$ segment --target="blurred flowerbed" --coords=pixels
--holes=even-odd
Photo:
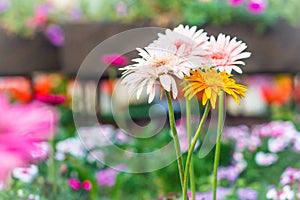
[[[1,77],[0,82],[0,106],[1,110],[0,123],[0,189],[0,199],[18,199],[31,200],[56,199],[175,199],[180,191],[180,186],[175,184],[179,179],[175,162],[163,169],[148,173],[133,174],[122,172],[127,166],[123,163],[119,163],[112,168],[101,163],[96,158],[113,156],[102,151],[104,147],[114,145],[129,151],[139,153],[152,151],[161,147],[171,141],[172,137],[168,128],[163,128],[159,134],[155,136],[155,140],[137,139],[126,134],[126,132],[111,124],[102,124],[101,130],[95,126],[75,128],[70,105],[71,99],[70,95],[74,84],[73,80],[57,73],[36,73],[32,80],[22,77]],[[218,188],[218,199],[258,200],[263,199],[295,199],[300,198],[300,163],[299,159],[300,147],[300,139],[299,108],[297,104],[299,100],[299,82],[287,75],[273,76],[247,76],[243,81],[248,81],[249,88],[248,99],[243,102],[239,110],[228,110],[239,117],[243,112],[247,117],[247,110],[252,110],[246,102],[259,98],[255,106],[265,106],[265,113],[249,113],[252,115],[263,116],[265,122],[256,124],[245,124],[240,120],[241,124],[234,126],[227,125],[223,132],[221,157],[218,178],[221,187]],[[205,158],[194,159],[197,195],[197,199],[210,199],[212,178],[213,153],[209,153]],[[186,159],[188,140],[181,140],[183,158]],[[179,118],[177,124],[180,138],[186,138],[185,128],[181,127]],[[98,136],[100,131],[108,137],[110,142]],[[250,96],[253,91],[262,96]],[[199,147],[203,138],[200,138],[198,146]]]
[[[148,1],[142,0],[111,0],[113,1],[97,0],[28,0],[24,1],[12,0],[0,0],[0,26],[10,33],[28,37],[31,37],[40,32],[44,34],[54,46],[61,46],[64,42],[64,34],[61,26],[66,23],[108,22],[117,22],[130,23],[138,21],[150,21],[152,25],[159,26],[172,26],[175,24],[182,23],[201,26],[205,24],[209,24],[217,26],[231,23],[232,22],[244,24],[255,24],[256,30],[261,32],[267,27],[274,25],[279,20],[283,20],[287,21],[292,25],[297,25],[299,21],[299,12],[300,4],[298,0],[288,0],[284,1],[272,0],[192,0],[188,1],[182,0],[175,0],[171,4],[163,0]]]

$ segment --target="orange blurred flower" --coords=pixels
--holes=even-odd
[[[0,79],[0,92],[4,92],[7,93],[15,100],[27,103],[28,102],[32,99],[32,94],[30,81],[27,78],[23,77],[5,77]]]
[[[272,104],[283,105],[290,101],[293,90],[293,81],[291,77],[284,75],[279,76],[275,77],[275,80],[271,85],[265,86],[262,87],[262,95],[265,100],[268,104]]]

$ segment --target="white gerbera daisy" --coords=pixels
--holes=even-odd
[[[141,58],[132,59],[137,63],[119,69],[124,70],[121,83],[126,85],[129,87],[129,91],[133,92],[137,92],[137,98],[139,99],[144,87],[146,88],[146,92],[149,97],[148,102],[151,103],[155,97],[156,85],[160,86],[165,90],[169,92],[171,91],[174,99],[177,98],[178,91],[174,75],[180,79],[182,79],[185,75],[189,75],[191,65],[182,64],[186,62],[176,54],[177,50],[175,46],[161,47],[146,47],[143,49],[138,48],[137,50]]]
[[[217,41],[214,36],[210,37],[208,52],[213,66],[217,68],[220,71],[225,71],[230,74],[231,74],[232,70],[233,70],[239,73],[243,73],[242,72],[241,68],[236,65],[245,65],[244,61],[240,61],[240,59],[244,59],[250,57],[251,53],[249,52],[242,52],[247,48],[246,44],[241,41],[237,41],[235,37],[231,39],[230,36],[227,36],[221,33],[217,36]]]

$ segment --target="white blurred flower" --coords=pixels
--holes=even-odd
[[[49,143],[47,142],[40,142],[35,144],[38,148],[34,150],[36,151],[31,152],[32,156],[35,160],[45,160],[48,156],[50,149]]]
[[[279,193],[279,199],[282,200],[294,200],[294,192],[289,185],[285,185],[287,186],[284,186],[281,193]]]
[[[114,129],[112,125],[101,125],[98,127],[99,126],[91,127],[81,127],[77,129],[77,132],[81,139],[84,146],[88,149],[92,149],[96,147],[111,145],[112,143],[112,139],[111,139],[113,135]]]
[[[18,193],[18,197],[24,197],[24,191],[21,189],[20,189],[16,192]]]
[[[295,152],[300,153],[300,133],[298,133],[298,136],[293,139],[293,147],[292,148]]]
[[[27,199],[28,200],[40,200],[40,199],[39,195],[36,195],[30,194]]]
[[[279,152],[283,150],[288,146],[289,142],[290,141],[286,141],[282,138],[272,138],[268,140],[268,148],[270,152],[275,153]]]
[[[274,163],[278,160],[278,156],[276,154],[270,153],[258,152],[255,156],[255,160],[258,165],[263,166],[268,166]]]
[[[29,183],[33,181],[34,179],[38,174],[38,167],[35,165],[31,165],[27,168],[15,168],[12,173],[13,177],[25,183]]]
[[[4,189],[4,184],[1,180],[0,183],[0,191]]]
[[[65,154],[69,153],[70,154],[75,157],[84,157],[86,153],[85,149],[81,141],[78,137],[73,137],[75,138],[69,138],[65,140],[61,141],[56,144],[56,150],[55,158],[58,160],[62,160],[65,158]]]
[[[56,9],[63,11],[70,10],[72,10],[78,7],[79,5],[79,1],[77,0],[47,0],[51,6],[52,6]]]
[[[266,195],[266,197],[267,199],[278,200],[278,197],[277,192],[275,188],[270,188],[272,189],[269,189]]]

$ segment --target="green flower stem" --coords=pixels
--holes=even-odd
[[[189,146],[190,147],[192,139],[191,126],[191,108],[190,101],[187,96],[185,100],[186,102],[186,121],[187,131]],[[189,174],[190,178],[190,184],[192,195],[192,200],[195,200],[195,179],[193,163],[193,158],[191,158],[190,172]]]
[[[176,128],[175,121],[174,112],[172,104],[172,99],[171,101],[170,93],[166,91],[166,95],[168,103],[169,121],[173,137],[174,141],[175,148],[177,160],[178,167],[179,171],[181,187],[183,186],[183,182],[184,170],[182,158],[181,154],[181,150],[179,141],[178,134]]]
[[[50,147],[49,156],[48,171],[48,175],[47,179],[50,184],[52,184],[53,190],[53,192],[56,192],[56,168],[55,164],[54,155],[55,146],[53,136],[49,141]]]
[[[115,67],[108,67],[107,70],[108,76],[111,81],[116,79],[118,77],[117,68]]]
[[[213,200],[216,200],[217,196],[216,191],[217,193],[217,176],[219,161],[220,153],[221,137],[223,121],[224,101],[224,93],[222,90],[221,93],[219,97],[219,108],[218,112],[219,112],[218,116],[217,135],[215,153],[214,163],[213,172]]]
[[[183,196],[184,200],[186,200],[188,199],[187,194],[187,186],[189,170],[191,163],[193,152],[199,136],[201,132],[205,121],[208,115],[210,106],[209,102],[208,102],[205,107],[205,110],[201,119],[198,129],[197,129],[196,133],[193,138],[190,146],[188,152],[187,161],[186,161],[184,178],[183,191]]]

